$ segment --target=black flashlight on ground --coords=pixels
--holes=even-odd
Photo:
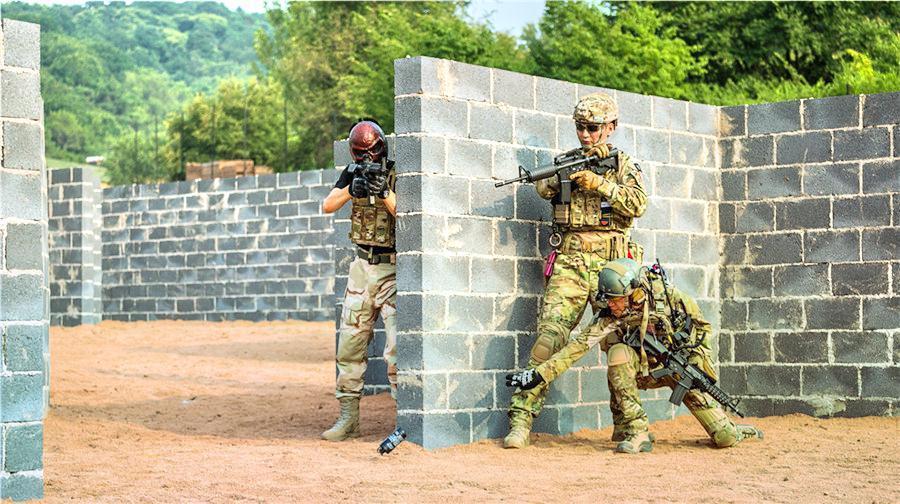
[[[389,453],[408,436],[402,428],[399,427],[381,442],[378,448],[379,454],[383,455]]]

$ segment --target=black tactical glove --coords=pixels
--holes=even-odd
[[[363,177],[358,176],[354,177],[350,185],[349,190],[350,195],[355,198],[365,198],[369,196],[368,181]]]
[[[387,175],[370,175],[368,182],[368,190],[369,194],[376,196],[382,199],[386,198],[388,194],[387,179]]]
[[[529,390],[539,385],[544,382],[543,378],[533,367],[519,372],[506,375],[506,386],[511,387],[518,387],[524,390]]]

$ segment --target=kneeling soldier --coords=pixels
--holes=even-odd
[[[615,451],[621,453],[651,452],[654,437],[649,431],[648,418],[641,405],[639,390],[668,387],[678,390],[678,381],[663,369],[665,363],[646,353],[645,336],[662,344],[662,348],[672,352],[687,352],[686,363],[694,366],[714,384],[717,376],[710,356],[709,340],[711,325],[705,320],[696,302],[686,294],[666,284],[661,268],[643,269],[634,261],[624,258],[608,262],[599,275],[599,294],[608,307],[600,311],[590,326],[549,359],[538,366],[507,377],[507,385],[529,389],[546,382],[551,382],[598,343],[607,354],[610,407],[613,413],[614,428],[613,441],[619,441]],[[684,403],[719,448],[730,447],[747,438],[762,438],[762,431],[752,426],[735,424],[710,394],[692,388],[683,395]],[[728,396],[720,392],[719,397],[725,400]]]
[[[323,211],[327,213],[335,212],[352,199],[350,240],[358,246],[357,257],[351,264],[343,304],[336,359],[338,369],[336,396],[340,403],[340,415],[333,427],[322,433],[322,439],[340,441],[359,435],[359,404],[367,362],[367,348],[374,335],[373,329],[377,316],[381,314],[386,334],[383,354],[388,366],[388,376],[393,397],[396,389],[396,272],[395,229],[396,197],[394,191],[394,162],[387,159],[388,152],[384,134],[379,125],[373,121],[360,121],[350,130],[349,144],[353,163],[344,170],[332,190],[323,202]]]

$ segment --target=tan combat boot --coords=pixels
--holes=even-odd
[[[762,431],[750,425],[742,424],[734,424],[734,428],[721,428],[715,431],[712,435],[713,441],[718,448],[726,448],[734,446],[746,439],[750,439],[755,438],[762,439],[763,435]]]
[[[510,419],[510,432],[504,439],[503,444],[504,448],[523,448],[529,445],[529,438],[533,420],[531,414],[524,412],[515,412]]]
[[[627,432],[625,426],[614,425],[614,429],[611,437],[611,441],[616,442],[620,442],[625,440],[627,436]],[[649,435],[651,442],[655,442],[656,438],[655,434],[651,432]]]
[[[764,435],[762,430],[751,425],[743,424],[736,424],[736,427],[741,436],[742,440],[755,438],[758,439],[763,439]]]
[[[619,442],[615,449],[615,453],[620,453],[635,454],[641,452],[651,452],[654,438],[647,430],[642,432],[634,433],[628,433],[623,441]]]
[[[340,415],[332,427],[321,434],[322,439],[330,441],[340,441],[359,436],[359,397],[343,397],[339,399],[340,405]]]

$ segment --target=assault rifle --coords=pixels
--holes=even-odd
[[[612,149],[607,157],[601,158],[595,155],[589,156],[584,156],[581,148],[577,148],[563,153],[555,157],[551,164],[529,170],[521,166],[518,167],[519,173],[518,177],[495,183],[495,187],[499,187],[516,182],[527,182],[531,183],[554,176],[558,178],[560,184],[559,201],[564,204],[571,201],[572,182],[568,176],[580,171],[589,170],[601,176],[609,170],[614,170],[618,168],[618,149]]]
[[[689,346],[677,346],[678,350],[672,350],[661,343],[654,335],[647,333],[643,339],[643,347],[648,355],[652,356],[658,362],[662,363],[663,367],[649,373],[655,380],[665,376],[670,376],[677,382],[669,399],[672,404],[680,405],[685,395],[689,390],[696,389],[710,395],[724,407],[741,417],[745,416],[737,407],[740,400],[731,397],[716,385],[716,381],[701,369],[689,362]],[[640,330],[627,331],[623,340],[624,343],[634,348],[641,348]],[[674,339],[679,340],[684,340],[688,338],[687,334],[678,331]]]

